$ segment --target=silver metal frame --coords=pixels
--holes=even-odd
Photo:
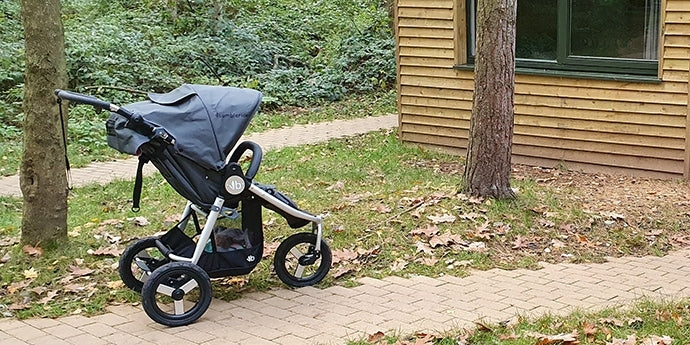
[[[223,216],[223,205],[225,200],[221,197],[217,197],[209,213],[202,212],[197,206],[190,202],[187,203],[182,215],[182,221],[177,228],[184,231],[187,225],[192,212],[196,212],[206,216],[206,221],[197,241],[194,253],[191,258],[180,256],[173,254],[169,254],[169,258],[174,261],[190,262],[194,264],[197,264],[211,235],[216,222],[218,218]],[[321,251],[321,246],[323,222],[322,217],[312,215],[294,208],[284,203],[275,197],[252,183],[247,189],[253,194],[283,211],[292,216],[312,222],[312,231],[317,237],[315,245],[317,251]]]

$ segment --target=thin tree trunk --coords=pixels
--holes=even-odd
[[[67,186],[65,170],[65,159],[61,127],[66,125],[60,121],[54,90],[63,87],[66,83],[66,68],[64,48],[64,36],[61,20],[60,0],[22,0],[22,13],[25,36],[25,46],[26,66],[23,109],[24,113],[24,147],[22,163],[20,170],[20,185],[24,198],[21,239],[22,243],[35,245],[47,240],[67,238]]]
[[[465,191],[473,195],[500,198],[514,198],[515,196],[510,186],[511,158],[511,150],[513,133],[514,111],[513,107],[515,46],[516,0],[477,0],[477,47],[475,63],[475,84],[473,106],[465,172]]]

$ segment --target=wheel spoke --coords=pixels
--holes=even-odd
[[[186,293],[188,293],[193,289],[197,287],[198,285],[197,281],[194,279],[192,279],[186,283],[182,286],[179,288],[182,290]]]
[[[174,311],[175,315],[180,315],[184,314],[185,310],[184,305],[184,300],[175,300],[174,303]]]
[[[297,278],[302,278],[303,274],[304,274],[305,266],[299,265],[298,266],[295,272],[294,276]]]
[[[157,292],[171,297],[173,293],[175,290],[174,288],[164,285],[161,284],[160,286],[159,284],[156,290]]]
[[[149,272],[145,271],[143,271],[141,275],[138,279],[138,280],[142,282],[146,282],[147,281],[149,276]]]
[[[303,253],[296,247],[294,247],[290,249],[290,253],[296,258],[298,259],[302,257]]]

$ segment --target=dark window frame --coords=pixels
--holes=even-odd
[[[541,70],[551,74],[561,71],[565,74],[582,72],[586,73],[632,75],[658,77],[659,69],[659,56],[662,47],[657,48],[657,58],[648,60],[638,59],[579,56],[569,54],[571,38],[570,33],[571,22],[570,9],[571,0],[557,0],[558,4],[557,33],[557,60],[545,60],[516,58],[516,68],[533,72]],[[467,65],[474,65],[475,26],[476,0],[466,0],[466,38]],[[658,30],[661,35],[661,8],[659,9]],[[662,1],[658,2],[661,7]]]

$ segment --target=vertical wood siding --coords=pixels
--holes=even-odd
[[[664,0],[662,14],[663,32],[659,73],[662,83],[625,82],[526,75],[516,75],[515,122],[513,162],[541,165],[565,164],[570,167],[588,170],[625,172],[662,177],[679,177],[690,174],[687,160],[690,142],[686,142],[688,122],[690,29],[690,0]],[[464,45],[464,30],[456,30],[455,23],[465,21],[454,8],[465,0],[398,0],[397,15],[400,133],[403,141],[442,148],[462,154],[466,148],[472,104],[473,84],[473,71],[452,68],[457,60],[457,45]]]

